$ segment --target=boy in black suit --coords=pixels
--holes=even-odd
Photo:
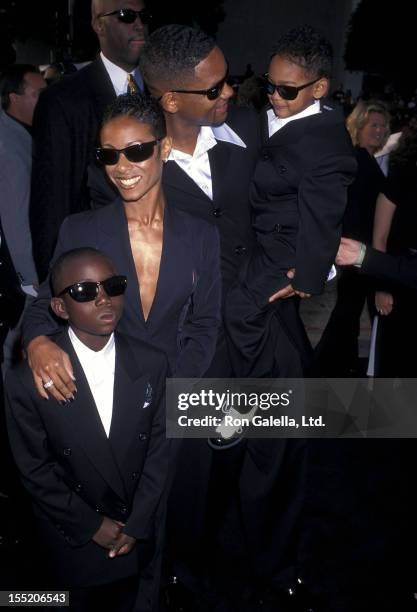
[[[9,373],[6,382],[8,428],[12,450],[26,488],[31,495],[42,541],[47,549],[60,586],[71,590],[71,610],[111,609],[124,612],[133,609],[138,583],[138,573],[151,558],[156,528],[154,517],[164,489],[168,460],[164,426],[163,393],[167,371],[166,358],[161,352],[141,342],[114,332],[122,312],[126,277],[117,275],[110,260],[100,252],[87,247],[65,252],[54,264],[50,277],[55,296],[51,300],[51,307],[56,316],[68,321],[69,327],[55,337],[55,342],[70,354],[77,383],[77,393],[60,407],[52,397],[47,401],[37,395],[29,367],[25,362]],[[53,384],[51,379],[43,385],[47,388]]]
[[[344,118],[321,102],[328,91],[332,65],[332,51],[329,43],[309,25],[290,31],[279,40],[273,53],[265,80],[270,107],[263,116],[264,142],[251,185],[251,201],[258,246],[238,281],[229,293],[226,305],[226,324],[233,346],[232,354],[235,373],[240,377],[302,376],[311,356],[311,348],[298,312],[298,298],[321,293],[334,260],[341,234],[341,224],[347,200],[347,187],[355,176],[356,164],[351,143],[344,124]],[[290,283],[286,274],[290,269],[294,269]],[[284,338],[290,338],[293,347],[287,345]],[[285,301],[276,298],[293,298]]]

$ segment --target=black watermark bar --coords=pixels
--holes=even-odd
[[[167,409],[166,418],[167,438],[209,438],[215,441],[228,443],[243,437],[252,438],[417,438],[417,379],[321,379],[167,379]]]
[[[69,591],[0,591],[0,607],[69,607]]]

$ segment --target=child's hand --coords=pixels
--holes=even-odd
[[[108,558],[115,558],[116,556],[120,556],[128,554],[132,550],[136,543],[136,539],[124,533],[120,533],[116,541],[113,545],[108,554]]]
[[[108,517],[104,517],[101,525],[97,532],[94,535],[92,539],[95,543],[104,548],[111,550],[118,538],[124,525],[121,523],[114,521]]]

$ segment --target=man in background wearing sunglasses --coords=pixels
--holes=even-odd
[[[143,89],[143,82],[137,67],[140,53],[146,39],[150,14],[145,7],[143,0],[92,0],[92,26],[98,37],[101,51],[99,58],[75,74],[67,77],[47,90],[39,101],[34,120],[34,152],[30,214],[34,257],[40,282],[45,279],[53,252],[59,227],[66,216],[90,208],[90,198],[86,183],[87,167],[93,157],[96,135],[105,109],[117,95],[131,91]]]
[[[70,355],[78,385],[77,392],[70,399],[60,402],[53,398],[47,401],[34,393],[32,376],[26,361],[9,372],[6,383],[8,427],[11,444],[24,485],[32,499],[42,544],[47,553],[56,584],[70,590],[70,608],[79,612],[98,610],[129,612],[133,611],[139,582],[138,575],[152,558],[153,540],[160,526],[156,525],[155,513],[164,490],[168,467],[168,443],[165,436],[164,392],[168,361],[162,352],[139,340],[114,331],[122,314],[127,278],[117,274],[111,261],[101,252],[91,248],[78,248],[64,253],[56,260],[51,271],[51,281],[54,291],[50,304],[56,316],[69,324],[53,340]],[[54,384],[51,378],[43,387],[48,388]]]

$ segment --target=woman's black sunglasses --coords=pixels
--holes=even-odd
[[[118,21],[122,23],[128,24],[132,24],[139,16],[141,23],[145,25],[149,24],[152,18],[150,11],[146,9],[142,9],[138,11],[131,9],[120,9],[108,13],[100,14],[99,17],[113,16],[113,15],[117,16]]]
[[[126,159],[134,163],[143,162],[150,158],[153,154],[154,146],[160,142],[159,140],[155,140],[139,144],[134,144],[124,148],[125,149],[118,149],[98,147],[95,151],[97,161],[105,165],[113,165],[117,164],[121,153],[125,155]]]
[[[74,284],[67,287],[58,294],[58,298],[67,292],[73,300],[80,303],[89,302],[95,300],[99,293],[100,286],[102,286],[106,294],[110,297],[115,297],[124,294],[127,286],[127,277],[123,275],[117,275],[100,282],[86,281],[82,281]]]
[[[312,81],[300,86],[280,85],[276,85],[270,82],[268,76],[267,72],[263,77],[265,81],[265,88],[268,95],[273,95],[277,91],[279,95],[282,99],[289,100],[294,100],[297,98],[299,91],[304,89],[320,80],[320,77]]]
[[[208,89],[204,90],[170,90],[174,93],[196,94],[201,95],[205,95],[209,100],[213,100],[217,99],[222,91],[226,81],[227,83],[229,76],[227,72],[226,75],[216,84],[212,87]]]

